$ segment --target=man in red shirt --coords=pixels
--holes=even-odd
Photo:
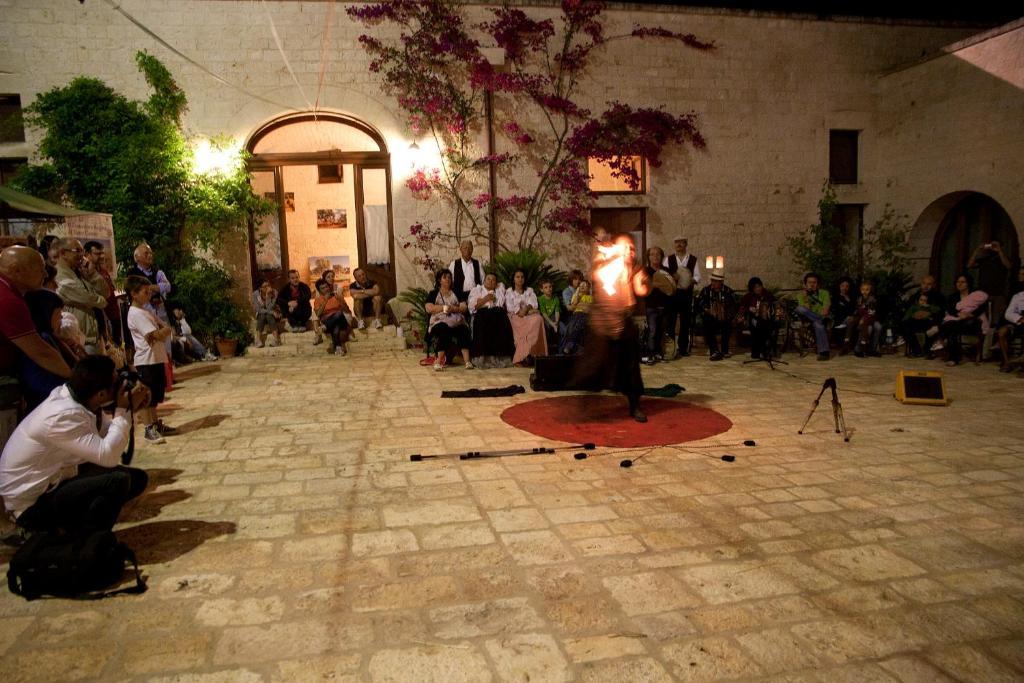
[[[20,373],[21,353],[31,358],[41,367],[62,378],[70,378],[71,370],[56,349],[45,342],[39,335],[32,321],[29,310],[22,296],[25,292],[39,288],[45,276],[45,268],[43,259],[39,252],[26,246],[12,246],[0,252],[0,412],[9,413],[20,399],[19,393],[10,389]],[[14,426],[4,415],[0,420],[0,449],[5,444]]]

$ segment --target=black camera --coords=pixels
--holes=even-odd
[[[129,391],[133,390],[138,383],[140,378],[139,374],[135,371],[127,368],[120,370],[117,374],[117,378],[115,382],[115,395],[116,397],[123,387]]]

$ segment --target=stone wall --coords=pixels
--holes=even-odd
[[[828,128],[862,127],[861,184],[845,190],[848,200],[868,203],[868,218],[887,201],[914,216],[944,192],[963,188],[985,191],[1003,204],[1019,228],[1024,222],[1020,162],[1001,163],[1020,138],[1020,92],[985,66],[1020,48],[1019,30],[910,68],[891,70],[975,32],[968,28],[859,22],[826,22],[806,19],[665,8],[657,10],[610,10],[610,33],[623,33],[639,22],[715,40],[720,49],[705,55],[659,41],[619,41],[598,57],[583,104],[598,109],[610,100],[698,113],[709,146],[705,152],[669,153],[663,167],[650,171],[650,193],[642,197],[600,199],[600,206],[648,206],[648,243],[669,246],[672,235],[687,234],[694,254],[725,254],[731,283],[739,285],[756,272],[773,286],[795,283],[789,258],[776,252],[786,236],[814,221],[820,187],[828,172]],[[321,34],[328,2],[269,2],[270,11],[304,93],[295,86],[275,46],[264,11],[259,3],[222,1],[164,3],[153,0],[125,0],[124,9],[209,70],[271,102],[231,89],[166,49],[100,1],[81,4],[60,0],[0,0],[0,92],[20,92],[26,105],[39,93],[81,75],[97,76],[131,97],[146,98],[147,89],[132,60],[136,50],[145,49],[164,61],[187,92],[191,106],[186,121],[189,131],[205,135],[230,134],[243,141],[265,122],[291,110],[306,110],[317,92]],[[356,39],[365,30],[349,22],[340,3],[334,13],[330,58],[320,106],[363,119],[382,132],[392,153],[393,203],[399,288],[426,282],[402,248],[408,225],[418,220],[447,218],[445,207],[414,201],[403,185],[410,169],[408,132],[392,99],[383,94]],[[545,245],[561,265],[576,265],[587,251],[581,244],[553,238]],[[26,145],[0,145],[2,157],[33,150],[37,135],[30,131]],[[927,157],[919,154],[918,136],[931,139]],[[485,8],[474,5],[467,12],[481,17]],[[971,91],[979,81],[986,86],[982,94]],[[499,138],[499,152],[510,143]],[[967,157],[971,164],[949,163]]]

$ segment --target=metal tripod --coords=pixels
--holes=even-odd
[[[831,377],[825,380],[821,389],[817,397],[813,402],[812,406],[798,434],[802,434],[819,404],[821,398],[827,389],[831,389],[832,399],[832,407],[836,433],[842,433],[844,438],[844,442],[850,442],[850,437],[846,426],[841,404],[838,398],[837,389],[837,384],[835,378]]]
[[[751,359],[743,361],[742,365],[765,362],[769,365],[770,369],[774,371],[776,364],[783,365],[788,365],[788,362],[781,360],[781,352],[778,358],[772,358],[778,351],[778,329],[773,329],[771,333],[770,343],[766,345],[763,355],[756,359]]]

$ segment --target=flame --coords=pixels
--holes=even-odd
[[[595,276],[600,281],[605,292],[609,295],[614,295],[616,291],[616,282],[622,277],[626,268],[625,264],[628,253],[628,245],[621,243],[617,243],[609,246],[597,246],[600,257],[599,261],[604,263],[595,270]]]

